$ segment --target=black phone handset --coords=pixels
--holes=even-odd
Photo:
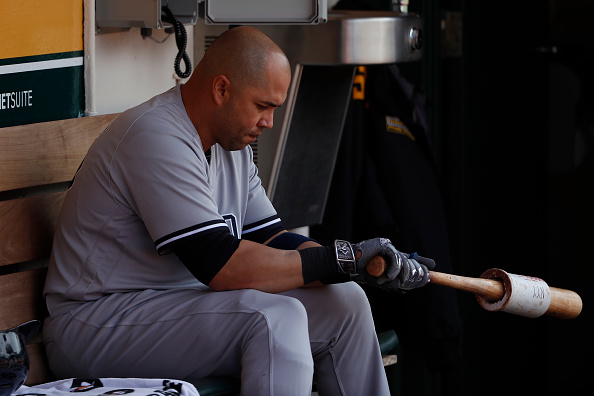
[[[177,20],[167,5],[162,6],[162,11],[166,14],[162,18],[163,22],[169,23],[173,26],[175,34],[175,38],[178,50],[178,53],[175,58],[174,65],[175,73],[181,78],[186,78],[190,76],[192,70],[191,61],[186,51],[187,43],[187,33],[183,24]],[[186,67],[184,72],[181,71],[181,64],[182,58]]]

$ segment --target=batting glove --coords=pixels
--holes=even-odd
[[[416,259],[416,254],[409,255],[398,251],[392,244],[390,240],[385,238],[375,238],[355,244],[339,240],[335,241],[335,246],[337,261],[341,272],[350,275],[351,279],[361,284],[366,284],[392,291],[405,291],[424,286],[429,280],[429,271],[427,266],[434,267],[435,263],[430,259],[423,258],[424,264],[420,264]],[[383,256],[387,267],[380,277],[374,277],[367,272],[366,267],[370,260],[377,256]]]

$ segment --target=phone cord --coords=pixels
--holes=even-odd
[[[186,78],[190,76],[192,70],[191,61],[186,51],[187,41],[187,33],[184,25],[175,18],[168,6],[163,6],[162,9],[166,16],[161,18],[164,22],[169,23],[173,26],[175,33],[175,38],[178,50],[178,53],[175,58],[174,65],[174,69],[177,75],[181,78]],[[185,72],[182,72],[180,66],[183,58],[186,68]]]

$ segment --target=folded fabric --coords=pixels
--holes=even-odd
[[[190,383],[181,380],[161,379],[125,378],[110,378],[88,379],[70,378],[29,387],[24,385],[12,394],[21,396],[30,395],[49,395],[64,396],[71,393],[85,393],[85,395],[118,395],[143,396],[199,396],[197,389]]]

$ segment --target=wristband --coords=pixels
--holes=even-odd
[[[315,247],[298,250],[301,257],[302,267],[302,273],[305,285],[315,281],[319,281],[325,284],[338,283],[346,282],[351,280],[350,276],[340,271],[336,261],[336,251],[334,246],[325,246],[321,247]]]

